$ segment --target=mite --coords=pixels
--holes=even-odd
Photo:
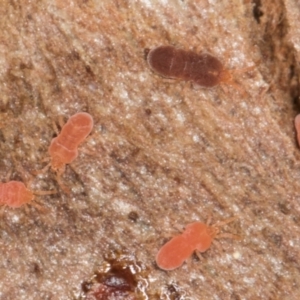
[[[25,204],[29,203],[35,199],[35,195],[33,194],[42,195],[47,195],[54,194],[57,192],[55,191],[40,191],[32,192],[31,190],[27,189],[24,183],[23,182],[15,181],[9,181],[11,182],[4,183],[0,183],[0,205],[5,205],[12,208],[18,208]]]
[[[224,69],[223,64],[218,59],[211,55],[206,53],[198,54],[194,52],[180,49],[170,46],[160,46],[151,50],[150,50],[147,56],[147,61],[149,66],[153,71],[162,76],[167,78],[178,79],[187,81],[191,81],[200,86],[208,88],[214,87],[222,83],[231,84],[240,90],[239,86],[233,81],[232,75],[233,71]],[[234,71],[235,72],[245,71],[245,69],[252,69],[253,67],[243,69]]]
[[[35,172],[35,174],[44,173],[51,165],[51,169],[56,173],[56,179],[61,188],[67,193],[70,193],[70,190],[63,184],[61,180],[61,176],[65,170],[66,164],[70,164],[78,155],[78,147],[86,138],[92,130],[93,126],[93,119],[91,115],[83,112],[79,112],[69,118],[67,122],[62,128],[61,132],[52,140],[48,152],[50,156],[50,163],[41,170]]]
[[[209,222],[207,224],[200,222],[194,222],[187,225],[183,233],[174,237],[161,248],[157,254],[156,258],[156,262],[159,268],[163,269],[168,271],[173,270],[179,267],[192,255],[194,251],[204,252],[209,249],[212,243],[215,238],[233,238],[237,239],[238,237],[228,233],[220,234],[220,227],[233,221],[237,219],[234,217],[229,219],[222,222],[217,223],[209,227]]]
[[[298,144],[300,147],[300,114],[298,114],[295,119],[295,126],[297,137]]]
[[[57,174],[59,178],[65,169],[66,164],[70,164],[78,155],[78,147],[86,138],[92,130],[93,126],[93,119],[91,115],[87,113],[81,112],[70,117],[66,124],[62,128],[61,132],[57,137],[52,140],[48,151],[50,155],[51,159],[51,167]]]
[[[13,208],[18,208],[25,204],[26,204],[32,201],[35,197],[33,193],[28,189],[26,187],[23,182],[15,181],[9,181],[11,182],[4,183],[0,183],[0,205],[6,205]]]

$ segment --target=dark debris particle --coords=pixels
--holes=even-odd
[[[266,240],[278,248],[281,246],[282,242],[282,236],[279,234],[272,231],[268,228],[264,228],[262,231],[262,233]]]
[[[171,284],[167,286],[167,290],[166,294],[168,294],[165,296],[169,297],[166,299],[175,300],[179,300],[184,299],[184,295],[182,295],[181,291],[180,293],[180,289],[178,285],[176,284]]]
[[[173,178],[176,183],[179,184],[181,183],[181,179],[177,176]]]
[[[192,255],[192,260],[196,262],[199,262],[200,260],[196,253],[194,252]]]
[[[84,294],[88,293],[92,288],[93,285],[92,282],[87,281],[83,281],[81,284],[81,289]]]
[[[288,204],[289,203],[283,202],[279,202],[278,205],[279,210],[284,214],[286,215],[290,213],[290,208]]]
[[[144,51],[144,59],[147,60],[148,52],[149,54],[150,50],[149,48],[145,48]]]
[[[139,215],[136,213],[138,212],[132,211],[128,214],[128,219],[129,219],[134,222],[137,222],[138,218],[139,220]]]
[[[39,277],[41,275],[42,271],[42,270],[39,265],[38,263],[34,262],[31,264],[31,272],[34,274]]]
[[[230,299],[233,300],[241,300],[240,296],[234,292],[233,294],[232,292]]]
[[[151,109],[147,108],[145,110],[146,115],[150,116],[152,113]]]
[[[258,24],[260,23],[260,19],[264,14],[261,9],[262,3],[261,5],[261,0],[253,0],[253,5],[254,3],[253,10],[253,15]]]
[[[91,75],[95,75],[94,74],[90,66],[88,65],[86,65],[85,68],[86,72]]]
[[[0,129],[0,142],[5,142],[5,138],[2,131]]]

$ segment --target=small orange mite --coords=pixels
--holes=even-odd
[[[300,114],[298,114],[295,119],[295,127],[297,135],[297,138],[298,144],[300,147]]]
[[[216,86],[222,83],[230,84],[240,90],[239,86],[232,80],[232,72],[240,72],[241,70],[232,71],[224,69],[223,64],[215,57],[207,53],[203,53],[199,54],[192,51],[188,51],[176,48],[172,46],[160,46],[149,51],[147,55],[147,61],[150,68],[155,72],[164,77],[168,78],[179,79],[187,81],[191,81],[200,86],[208,88]],[[245,68],[246,70],[252,69],[254,67]]]
[[[48,151],[50,155],[50,163],[41,170],[34,173],[36,174],[43,173],[51,166],[51,168],[56,174],[56,178],[58,183],[63,190],[67,193],[71,191],[61,182],[61,176],[65,170],[66,164],[70,164],[78,155],[78,147],[86,138],[92,130],[93,126],[93,119],[91,115],[87,113],[81,112],[70,117],[66,124],[62,128],[61,132],[52,140]]]
[[[11,182],[4,183],[0,183],[0,204],[2,205],[6,205],[13,208],[17,208],[32,201],[35,197],[33,193],[29,190],[26,187],[23,182],[15,181],[9,181]]]
[[[187,225],[184,232],[180,235],[175,236],[160,249],[156,257],[156,262],[159,268],[169,271],[169,270],[173,270],[179,267],[191,256],[194,251],[204,252],[209,249],[212,243],[215,238],[221,238],[225,237],[232,238],[237,238],[236,236],[227,233],[219,234],[220,230],[219,227],[229,223],[237,219],[234,217],[229,219],[210,226],[207,224],[200,222],[194,222]]]
[[[66,124],[63,127],[59,135],[52,140],[48,151],[50,155],[51,159],[51,167],[58,175],[58,177],[64,172],[66,164],[70,164],[78,155],[78,147],[86,138],[92,130],[93,126],[93,119],[91,115],[87,113],[81,112],[70,117]]]
[[[0,205],[5,205],[12,208],[18,208],[25,204],[27,204],[34,200],[35,197],[34,194],[43,195],[47,195],[56,193],[56,191],[41,191],[33,192],[26,188],[25,184],[23,182],[15,181],[9,181],[11,182],[4,183],[0,183]]]

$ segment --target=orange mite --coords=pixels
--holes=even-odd
[[[300,114],[298,114],[295,119],[295,125],[297,136],[298,145],[300,146]]]
[[[66,124],[63,127],[60,133],[57,137],[52,140],[48,151],[50,155],[51,159],[51,167],[58,175],[58,179],[63,172],[64,172],[66,164],[70,164],[78,155],[78,147],[86,138],[92,130],[93,126],[93,119],[91,115],[87,113],[81,112],[70,117]]]
[[[32,201],[35,197],[33,193],[28,189],[26,187],[23,182],[15,181],[9,181],[11,182],[4,183],[0,183],[0,205],[6,205],[13,208],[18,208],[25,204],[26,204]]]
[[[149,51],[147,55],[147,61],[150,68],[155,72],[164,77],[168,78],[179,79],[187,81],[191,81],[200,86],[210,88],[218,85],[222,83],[230,84],[234,86],[238,89],[240,89],[237,84],[233,82],[232,75],[232,71],[224,69],[223,64],[218,59],[211,55],[206,53],[199,54],[192,51],[188,51],[176,48],[172,46],[160,46]],[[242,70],[238,70],[234,72],[239,72]],[[244,69],[251,69],[252,67]]]
[[[164,245],[159,251],[156,257],[156,262],[159,268],[169,271],[169,270],[173,270],[179,267],[192,255],[194,251],[204,252],[209,249],[214,239],[217,238],[227,237],[232,238],[237,238],[236,236],[227,233],[219,234],[220,230],[219,227],[234,221],[237,217],[234,217],[219,223],[210,226],[201,222],[197,222],[191,223],[186,226],[185,231],[181,235],[177,235]]]

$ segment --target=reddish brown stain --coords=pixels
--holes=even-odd
[[[83,282],[81,286],[82,290],[80,299],[91,300],[111,300],[115,299],[130,300],[140,300],[145,299],[140,290],[142,281],[146,280],[140,272],[142,269],[135,261],[115,257],[115,258],[106,260],[110,267],[104,271],[96,271],[90,281]]]

